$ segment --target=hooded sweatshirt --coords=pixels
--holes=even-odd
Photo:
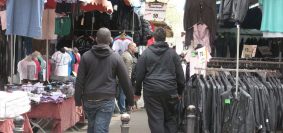
[[[141,96],[142,84],[143,82],[144,95],[152,96],[158,94],[177,94],[181,95],[183,91],[184,87],[185,80],[180,58],[174,50],[170,48],[166,42],[156,42],[155,44],[146,49],[138,60],[136,67],[136,90],[135,95]]]
[[[92,49],[88,51],[82,56],[78,71],[78,75],[76,80],[75,93],[76,106],[81,106],[84,99],[89,100],[89,99],[94,100],[101,100],[114,99],[116,94],[116,88],[117,84],[116,81],[116,77],[118,77],[120,83],[126,96],[127,101],[131,107],[134,104],[133,99],[133,91],[126,67],[122,59],[118,54],[113,52],[111,48],[107,45],[95,45]]]

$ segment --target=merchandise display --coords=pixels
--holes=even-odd
[[[31,109],[30,102],[29,98],[26,92],[20,91],[15,91],[11,93],[9,92],[0,91],[0,118],[12,118],[23,114],[28,112]]]
[[[275,133],[283,130],[283,64],[282,60],[283,48],[283,0],[161,0],[0,0],[0,127],[0,132],[11,133],[15,126],[12,118],[21,115],[25,120],[24,133],[41,132],[47,132],[62,133],[72,127],[77,131],[76,125],[81,119],[93,118],[84,114],[88,108],[86,102],[111,102],[117,104],[114,113],[131,112],[131,108],[126,109],[133,94],[122,90],[132,88],[136,91],[136,101],[141,94],[142,103],[151,101],[148,95],[160,94],[160,98],[153,101],[162,103],[158,111],[163,110],[164,115],[158,115],[154,116],[152,112],[140,111],[148,114],[148,122],[150,129],[158,127],[152,117],[156,117],[166,125],[171,117],[176,121],[170,126],[178,126],[178,133]],[[112,33],[108,36],[104,33],[100,33],[100,28],[107,28]],[[175,112],[169,115],[165,113],[171,105]],[[186,77],[185,90],[183,90],[183,80],[183,71]],[[135,120],[131,120],[133,129],[138,125]],[[179,92],[174,95],[167,96],[167,92]],[[132,64],[123,62],[130,59]],[[169,127],[163,130],[170,133]],[[136,46],[131,47],[131,43],[135,42]],[[108,79],[111,83],[101,82]],[[26,131],[29,127],[34,131]],[[122,73],[128,68],[128,73]],[[124,94],[128,98],[123,100]],[[135,48],[136,52],[130,51]],[[112,58],[118,61],[113,62]]]

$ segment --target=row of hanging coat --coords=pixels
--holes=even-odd
[[[278,129],[282,129],[283,125],[282,120],[283,107],[282,100],[283,89],[281,79],[271,74],[263,78],[260,74],[246,73],[240,74],[239,85],[239,90],[237,93],[234,87],[236,83],[233,73],[218,72],[215,76],[209,75],[205,77],[197,75],[192,76],[188,83],[186,97],[187,97],[185,105],[195,105],[197,108],[197,117],[199,118],[196,122],[196,131],[200,133],[204,132],[219,133],[242,133],[265,132],[275,131]]]
[[[283,91],[282,74],[276,71],[265,70],[254,69],[261,64],[261,68],[278,69],[280,68],[280,62],[267,62],[267,63],[260,61],[247,61],[242,60],[241,62],[243,68],[249,68],[255,70],[240,69],[239,84],[239,88],[237,93],[235,88],[236,82],[234,69],[228,69],[220,68],[218,67],[235,68],[234,64],[224,60],[220,63],[212,60],[210,67],[214,66],[219,68],[207,68],[207,76],[197,75],[196,74],[190,77],[187,82],[186,90],[184,94],[184,104],[186,108],[189,105],[194,105],[197,109],[197,116],[195,129],[196,133],[253,133],[259,133],[274,132],[283,129],[283,98],[282,100]],[[246,62],[255,62],[250,64]]]

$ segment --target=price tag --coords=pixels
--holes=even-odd
[[[242,56],[240,57],[245,58],[250,58],[255,57],[256,52],[257,48],[257,45],[244,45],[242,53]]]
[[[226,104],[231,104],[231,99],[225,99],[224,102]]]

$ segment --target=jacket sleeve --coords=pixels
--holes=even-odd
[[[129,77],[131,78],[132,70],[132,62],[128,54],[124,53],[122,56],[124,62],[128,70]]]
[[[79,63],[78,74],[76,79],[75,90],[75,105],[77,106],[81,106],[82,104],[82,97],[85,84],[86,72],[87,74],[86,68],[87,64],[86,66],[84,59],[82,57],[80,64]]]
[[[133,106],[134,104],[133,88],[130,81],[127,70],[125,64],[120,56],[118,56],[117,73],[117,77],[118,75],[119,82],[122,87],[124,93],[129,106]]]
[[[181,95],[182,95],[183,91],[185,87],[185,77],[184,72],[182,67],[180,58],[174,50],[174,59],[176,75],[177,86],[178,94]]]
[[[136,86],[135,95],[140,96],[141,96],[142,87],[142,83],[145,77],[146,71],[146,69],[145,54],[146,50],[138,60],[136,66]]]

